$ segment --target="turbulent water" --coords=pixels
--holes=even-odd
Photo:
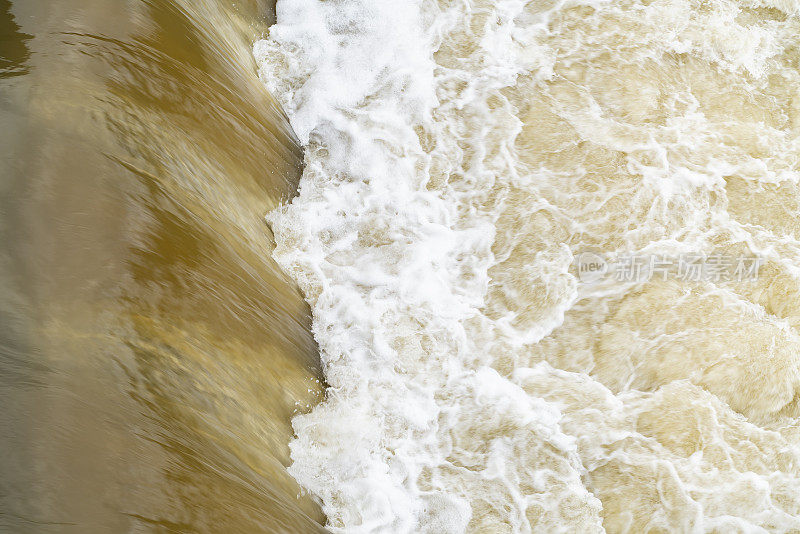
[[[494,1],[279,0],[276,24],[254,48],[265,84],[281,101],[305,149],[305,169],[298,198],[267,216],[277,238],[276,258],[301,286],[309,303],[329,387],[324,402],[294,420],[291,475],[322,502],[330,530],[347,532],[800,532],[800,82],[800,6],[793,0]],[[575,260],[588,251],[596,255],[758,257],[757,278],[681,277],[673,273],[632,280],[606,277],[587,284]]]

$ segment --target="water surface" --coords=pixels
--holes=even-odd
[[[286,473],[291,415],[317,399],[319,370],[306,303],[271,258],[272,236],[262,216],[295,192],[302,155],[285,119],[257,77],[250,46],[269,24],[270,2],[197,0],[82,1],[4,0],[0,3],[0,342],[0,450],[0,529],[16,532],[307,532],[320,531],[321,512]]]

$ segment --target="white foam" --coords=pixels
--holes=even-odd
[[[783,296],[799,287],[793,263],[800,255],[791,220],[773,220],[739,194],[733,176],[769,187],[798,186],[792,156],[799,135],[778,101],[800,85],[785,59],[799,32],[790,9],[781,21],[740,21],[740,4],[713,0],[706,9],[687,0],[532,3],[521,0],[475,1],[279,0],[277,25],[254,47],[264,81],[282,103],[307,152],[298,198],[268,216],[277,239],[276,258],[300,285],[310,304],[329,388],[326,399],[309,414],[295,417],[291,474],[320,500],[333,532],[638,531],[646,527],[685,531],[800,528],[796,405],[800,311]],[[583,245],[652,253],[749,247],[766,255],[774,269],[768,281],[756,286],[621,285],[580,288],[570,264]],[[716,104],[718,91],[739,105],[738,115]]]

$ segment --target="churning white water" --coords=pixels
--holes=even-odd
[[[306,149],[306,167],[297,199],[268,216],[276,235],[278,261],[298,281],[314,311],[314,327],[330,387],[325,401],[294,421],[291,474],[321,501],[333,532],[800,532],[800,118],[800,7],[796,0],[401,0],[278,0],[278,22],[255,48],[263,80],[280,100]],[[655,276],[581,278],[576,258],[589,251],[595,257],[678,258],[696,254],[708,259],[759,258],[758,277],[692,276],[666,270]]]

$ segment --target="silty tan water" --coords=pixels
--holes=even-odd
[[[286,472],[291,415],[318,399],[320,373],[306,306],[300,294],[271,258],[271,235],[262,217],[296,188],[301,155],[287,122],[257,77],[250,46],[269,23],[269,2],[79,0],[75,1],[6,0],[0,1],[0,240],[0,314],[0,530],[7,532],[320,532],[321,512]]]
[[[284,105],[306,150],[306,170],[296,203],[269,216],[279,242],[276,258],[300,284],[314,311],[314,326],[331,389],[328,401],[295,422],[292,475],[321,500],[331,529],[446,532],[569,531],[790,531],[798,529],[797,336],[797,237],[798,27],[795,3],[654,1],[585,3],[477,2],[462,3],[312,2],[289,0],[279,4],[278,25],[256,49],[264,80]],[[79,5],[4,1],[2,11],[2,294],[2,522],[9,531],[314,531],[325,518],[286,473],[291,416],[320,400],[320,378],[303,299],[271,259],[270,233],[261,216],[292,195],[301,155],[282,117],[256,77],[248,46],[269,23],[260,2],[83,2]],[[583,283],[574,261],[587,251],[596,254],[760,256],[765,262],[756,281],[659,279]]]
[[[309,301],[330,389],[325,402],[295,420],[291,474],[322,501],[331,530],[345,532],[800,532],[800,269],[800,172],[800,27],[798,2],[777,0],[447,1],[348,1],[279,0],[276,27],[254,48],[265,84],[279,97],[306,150],[299,198],[269,215],[277,238],[276,258],[300,285]],[[626,257],[676,259],[677,267],[654,276],[582,278],[577,260],[587,254],[604,262]],[[755,276],[721,277],[710,268],[738,259],[762,262]],[[704,258],[703,277],[686,276],[687,254]]]

